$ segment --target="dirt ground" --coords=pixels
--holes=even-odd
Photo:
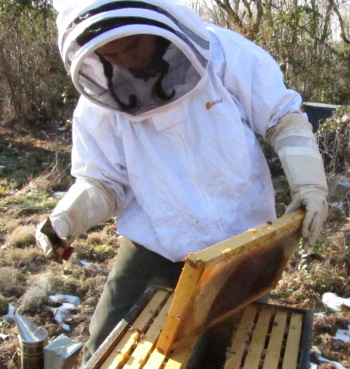
[[[53,196],[58,191],[65,191],[72,182],[72,178],[62,172],[69,168],[70,136],[69,131],[49,136],[43,132],[39,132],[35,138],[27,134],[2,130],[0,137],[0,164],[11,171],[0,170],[0,317],[8,312],[9,304],[13,305],[19,313],[27,317],[34,323],[47,329],[49,342],[63,333],[76,341],[85,342],[88,337],[88,326],[109,271],[117,254],[119,236],[115,230],[114,219],[94,228],[74,243],[75,251],[73,257],[62,265],[47,260],[36,245],[34,235],[36,225],[48,216],[60,197]],[[350,224],[349,213],[332,206],[322,234],[312,255],[304,256],[299,248],[296,252],[277,287],[271,292],[270,303],[312,310],[315,314],[312,342],[314,348],[310,359],[324,369],[337,368],[333,363],[320,363],[314,352],[316,347],[321,351],[323,357],[350,369],[350,342],[346,343],[332,338],[339,329],[346,330],[350,325],[350,308],[344,306],[341,311],[335,312],[327,308],[322,302],[322,295],[327,292],[332,292],[343,298],[350,298]],[[16,369],[20,367],[20,361],[17,328],[12,319],[0,318],[0,369]],[[49,296],[63,294],[79,297],[80,301],[60,324],[55,319],[61,303],[53,302]],[[276,191],[278,205],[282,208],[288,197],[283,190]]]

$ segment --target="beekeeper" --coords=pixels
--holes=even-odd
[[[327,214],[327,185],[322,162],[311,126],[300,108],[302,99],[298,93],[285,87],[279,67],[268,53],[235,32],[202,22],[196,13],[179,0],[124,1],[92,0],[55,0],[54,5],[58,12],[59,48],[66,67],[81,96],[74,114],[73,129],[72,174],[77,180],[54,210],[50,218],[53,229],[66,246],[92,226],[117,215],[118,233],[124,236],[116,259],[90,325],[90,340],[86,343],[84,360],[88,359],[143,292],[150,280],[160,278],[171,286],[175,285],[185,256],[264,223],[275,218],[274,192],[268,167],[255,134],[260,135],[273,146],[280,159],[291,189],[292,201],[287,211],[303,207],[307,210],[302,232],[306,244],[312,246],[317,238]],[[55,243],[41,232],[40,225],[37,230],[38,241],[48,257],[56,257]]]

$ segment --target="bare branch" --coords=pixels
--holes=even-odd
[[[330,23],[332,12],[334,6],[332,2],[334,1],[329,1],[327,8],[325,17],[324,21],[324,25],[321,37],[320,36],[320,40],[323,44],[324,43],[327,37]]]
[[[247,11],[249,19],[250,17],[250,20],[253,16],[253,15],[250,4],[252,3],[250,1],[249,4],[247,0],[242,0],[245,7]]]
[[[232,20],[234,24],[240,28],[242,28],[244,27],[242,22],[237,11],[232,8],[230,4],[229,0],[214,0],[217,5],[227,13],[227,14],[231,21]]]
[[[263,13],[263,8],[262,1],[260,0],[256,0],[257,15],[256,20],[254,24],[252,32],[254,36],[259,32],[260,26],[262,21]]]
[[[344,22],[343,18],[339,11],[337,4],[333,1],[335,0],[329,0],[330,3],[334,6],[334,10],[338,18],[339,23],[341,31],[341,36],[344,42],[348,44],[350,44],[350,39],[346,34]]]

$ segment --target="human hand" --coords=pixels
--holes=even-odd
[[[304,239],[304,243],[303,247],[306,252],[311,252],[314,245],[321,231],[324,222],[328,214],[327,191],[314,185],[306,185],[299,188],[292,197],[292,203],[286,208],[286,213],[290,213],[300,208],[305,208],[305,217],[302,226],[302,236]]]

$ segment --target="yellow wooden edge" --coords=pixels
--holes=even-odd
[[[198,336],[205,332],[208,329],[227,319],[251,303],[255,301],[260,297],[264,296],[267,293],[263,293],[255,296],[251,298],[244,303],[239,305],[235,308],[221,315],[215,319],[209,322],[206,326],[199,329],[193,330],[190,335],[186,336],[183,338],[178,339],[175,337],[174,341],[171,347],[171,349],[179,350],[183,350],[190,344],[194,337]]]
[[[269,309],[262,309],[259,313],[258,320],[256,324],[246,358],[245,357],[244,369],[258,368],[264,348],[267,335],[272,315],[272,311]]]
[[[273,221],[230,238],[186,257],[185,262],[195,264],[217,262],[221,259],[229,258],[233,255],[238,255],[243,253],[252,246],[260,247],[264,245],[264,241],[268,241],[272,239],[281,239],[290,233],[292,233],[299,228],[303,219],[305,214],[304,210],[298,210],[298,211],[285,215]]]
[[[187,365],[187,363],[191,356],[193,349],[196,345],[198,340],[198,336],[183,350],[176,350],[172,352],[169,358],[164,367],[164,369],[185,369]]]
[[[232,343],[230,347],[227,352],[227,358],[223,369],[239,369],[241,365],[242,358],[246,349],[249,347],[249,337],[253,329],[255,317],[258,311],[255,306],[248,306],[244,311],[240,323],[238,327],[234,332]]]
[[[131,355],[128,361],[123,368],[126,369],[138,369],[142,368],[151,353],[163,325],[171,304],[173,298],[169,298],[165,305],[164,305],[147,332],[142,336],[137,346]]]
[[[143,369],[160,369],[166,358],[163,354],[156,350],[153,350]]]
[[[297,361],[302,331],[303,317],[301,314],[292,313],[289,328],[287,340],[284,357],[282,369],[297,369],[298,365]]]
[[[169,311],[169,313],[155,348],[167,356],[169,352],[178,330],[181,323],[181,318],[187,310],[189,305],[191,302],[198,282],[203,272],[203,265],[200,263],[193,266],[189,263],[184,266],[178,283],[174,293],[174,299]]]
[[[162,306],[169,297],[170,293],[169,291],[161,290],[157,290],[140,314],[136,319],[130,328],[124,335],[118,343],[104,360],[102,364],[100,363],[98,367],[102,369],[113,369],[117,368],[118,363],[126,361],[139,339],[140,334],[144,332],[145,328],[154,317],[159,306]]]
[[[221,315],[209,322],[208,322],[206,326],[192,331],[191,334],[183,338],[178,339],[175,335],[174,341],[171,348],[177,350],[182,350],[190,344],[194,337],[201,335],[206,330],[229,318],[247,306],[264,296],[272,290],[276,285],[270,285],[265,289],[261,292],[255,295],[253,295],[243,303],[238,305],[233,309]],[[283,268],[280,269],[283,271]]]
[[[269,343],[266,352],[263,369],[277,369],[281,355],[284,334],[286,326],[287,318],[287,313],[282,311],[277,311],[275,315],[273,326],[270,337]]]
[[[121,350],[119,349],[114,350],[104,363],[102,364],[101,369],[118,369],[122,368],[125,362],[126,362],[139,341],[141,335],[139,331],[135,330],[132,334],[127,336],[128,338]]]

